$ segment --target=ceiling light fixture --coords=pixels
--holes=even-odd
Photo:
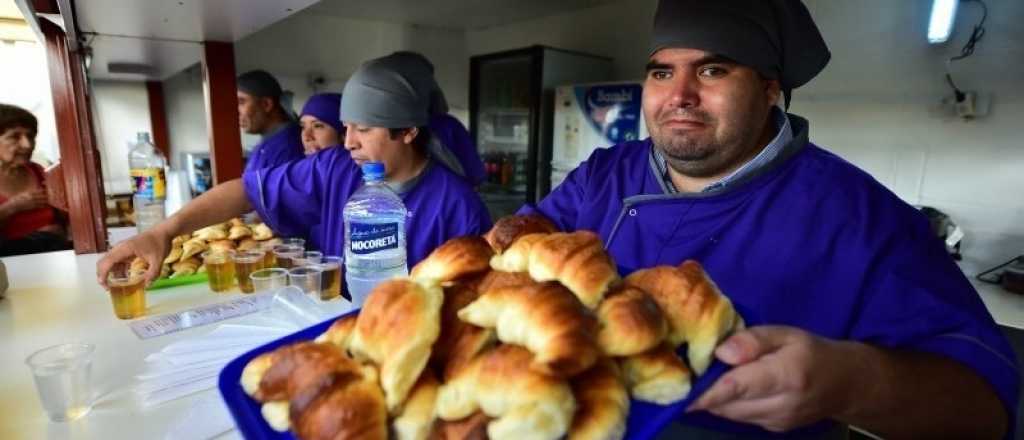
[[[929,44],[936,44],[943,43],[948,40],[952,30],[959,0],[933,0],[933,1],[927,36]]]

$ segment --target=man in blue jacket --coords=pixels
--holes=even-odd
[[[282,102],[283,92],[279,83],[271,74],[262,70],[252,70],[237,77],[237,95],[240,126],[246,133],[260,135],[262,139],[252,150],[247,160],[245,171],[249,171],[284,164],[304,157],[301,139],[301,128],[295,121],[288,104]]]
[[[661,0],[656,14],[642,106],[651,138],[598,150],[537,206],[523,209],[542,213],[566,230],[588,229],[598,232],[623,272],[696,258],[753,325],[727,338],[716,350],[716,358],[733,367],[691,406],[675,434],[699,438],[758,438],[771,437],[826,438],[843,434],[844,425],[854,425],[888,438],[1007,438],[1013,430],[1020,379],[1013,352],[965,277],[933,236],[924,217],[859,168],[809,142],[809,121],[775,106],[823,70],[831,56],[807,9],[798,0]]]

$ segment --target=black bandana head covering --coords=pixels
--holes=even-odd
[[[792,90],[805,84],[821,72],[830,60],[830,52],[809,12],[800,0],[660,0],[654,21],[650,55],[669,47],[697,49],[724,56],[755,69],[766,78],[779,80],[788,106]]]
[[[412,63],[402,57],[387,56],[368,61],[358,68],[346,83],[343,90],[340,111],[341,120],[374,127],[395,128],[421,127],[427,125],[430,116],[431,100],[431,81],[425,81],[422,75],[428,72],[416,63]]]

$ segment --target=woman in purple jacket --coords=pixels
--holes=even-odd
[[[348,199],[362,184],[361,164],[370,161],[385,163],[387,182],[402,198],[409,212],[406,222],[408,263],[410,268],[445,241],[459,236],[484,234],[490,227],[491,221],[483,202],[464,179],[430,159],[425,146],[429,135],[429,91],[415,89],[415,70],[406,69],[390,56],[368,61],[356,71],[346,84],[341,105],[341,116],[346,128],[344,148],[330,148],[288,164],[248,171],[241,178],[217,186],[193,201],[175,215],[148,231],[116,246],[97,265],[98,282],[104,284],[107,272],[118,262],[138,256],[149,262],[148,280],[155,279],[172,237],[232,218],[253,209],[280,235],[309,237],[310,229],[319,224],[321,231],[314,246],[329,255],[342,255],[344,236],[342,210]]]

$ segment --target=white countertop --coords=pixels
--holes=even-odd
[[[11,284],[5,298],[0,299],[0,387],[0,439],[163,439],[168,431],[187,411],[195,400],[217,394],[216,390],[205,391],[144,410],[140,408],[130,387],[134,384],[133,376],[142,371],[145,356],[173,342],[212,331],[215,324],[140,341],[125,322],[114,317],[108,294],[95,281],[95,266],[100,254],[75,256],[72,251],[45,254],[4,258]],[[91,412],[78,420],[67,423],[51,423],[38,402],[31,372],[24,362],[28,355],[41,348],[57,344],[76,341],[95,344],[96,348],[93,364],[93,390],[98,397]],[[239,293],[217,294],[210,292],[205,283],[155,291],[147,294],[147,316],[182,310],[241,296]],[[234,438],[238,435],[232,433],[225,437]]]
[[[70,251],[4,258],[12,286],[0,303],[0,391],[0,439],[163,439],[168,431],[189,409],[196,400],[217,395],[216,390],[210,390],[144,410],[140,408],[130,388],[133,384],[133,376],[143,370],[145,356],[179,340],[205,334],[216,326],[211,325],[145,340],[138,339],[125,322],[114,317],[108,294],[95,282],[95,266],[99,254],[76,256]],[[93,389],[99,396],[91,413],[76,421],[68,423],[50,423],[38,402],[30,370],[23,360],[37,349],[56,344],[76,341],[94,343],[96,347],[93,369]],[[211,293],[204,283],[155,291],[147,294],[148,316],[178,311],[242,296],[238,293],[218,294]],[[997,286],[972,281],[996,322],[1004,326],[1024,329],[1024,297],[1004,291]],[[236,438],[236,432],[221,437]]]

